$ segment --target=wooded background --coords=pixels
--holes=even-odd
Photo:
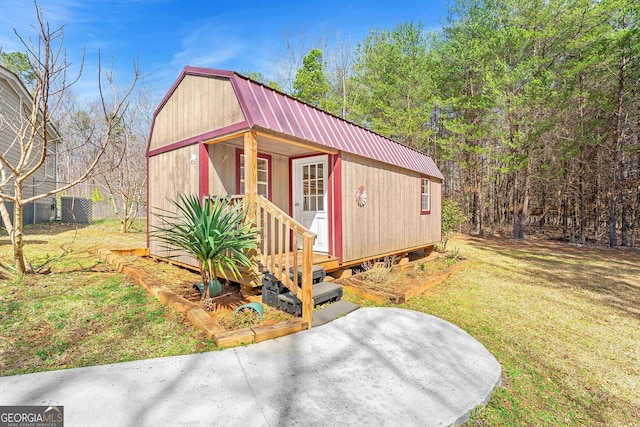
[[[392,29],[372,29],[368,37],[354,45],[335,36],[309,42],[299,37],[285,39],[286,50],[275,62],[272,79],[254,72],[248,75],[386,136],[432,155],[445,175],[444,197],[459,204],[469,221],[467,230],[477,234],[502,232],[523,239],[526,233],[543,231],[579,243],[599,242],[615,246],[636,246],[640,212],[640,166],[638,133],[640,129],[640,35],[638,28],[640,2],[628,0],[460,1],[450,7],[449,18],[440,30],[428,33],[420,23],[403,23]]]
[[[404,22],[391,29],[373,29],[363,41],[344,40],[341,35],[288,35],[273,57],[270,73],[239,71],[257,80],[402,143],[432,155],[445,175],[444,200],[457,203],[467,218],[464,231],[480,234],[505,233],[521,240],[527,234],[543,232],[573,242],[636,247],[640,217],[640,61],[639,2],[631,0],[457,0],[451,4],[447,21],[437,31],[426,31],[421,23]],[[108,198],[140,201],[143,197],[134,190],[144,189],[144,145],[151,117],[149,95],[137,96],[121,121],[110,155],[104,157],[122,177],[105,174],[92,178],[104,187],[116,183],[125,190],[107,188]],[[90,106],[74,104],[58,124],[65,134],[67,151],[60,158],[62,181],[87,155],[74,149],[73,138],[91,131],[100,120]],[[133,210],[123,202],[122,211]]]

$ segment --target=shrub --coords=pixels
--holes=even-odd
[[[446,246],[452,235],[466,219],[459,205],[454,201],[443,199],[442,214],[442,242],[438,250],[442,252],[446,251]]]

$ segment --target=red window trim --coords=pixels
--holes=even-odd
[[[268,161],[268,199],[272,201],[272,156],[267,154],[258,153],[256,157],[264,159]],[[244,149],[236,148],[236,194],[240,194],[240,189],[241,185],[240,178],[241,178],[240,174],[241,162],[240,158],[244,153]]]
[[[429,177],[425,176],[421,176],[419,181],[420,191],[419,189],[420,197],[420,211],[421,215],[425,215],[430,214],[431,210],[431,180]],[[423,181],[427,179],[429,191],[428,196],[429,194],[429,209],[427,210],[423,210],[422,205],[422,195],[423,197],[422,189]]]

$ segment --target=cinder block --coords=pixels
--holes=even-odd
[[[342,286],[331,282],[323,282],[313,286],[313,296],[314,306],[328,302],[337,301],[341,299],[343,292]],[[300,299],[290,292],[288,292],[278,295],[278,309],[299,317],[302,316],[302,303]]]
[[[278,307],[278,293],[265,287],[263,287],[262,299],[262,303],[269,306],[276,308]]]

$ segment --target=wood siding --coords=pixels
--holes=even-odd
[[[32,104],[31,97],[22,86],[15,76],[3,70],[0,71],[0,154],[12,165],[18,165],[21,153],[20,144],[15,132],[28,127],[28,118],[24,115],[29,114]],[[30,177],[23,183],[23,195],[25,199],[52,191],[56,188],[57,167],[56,162],[57,136],[51,131],[48,147],[48,154],[44,164]],[[38,139],[30,160],[22,170],[26,171],[33,167],[39,162],[42,151],[42,140]],[[12,179],[2,190],[5,194],[14,195],[13,185],[16,179]],[[7,169],[7,177],[11,176]]]
[[[229,79],[186,75],[169,98],[156,115],[150,142],[149,149],[154,150],[210,131],[241,122],[245,119]]]
[[[272,155],[272,201],[277,207],[291,215],[290,208],[290,195],[289,168],[289,158],[287,157],[276,155]],[[258,145],[258,149],[260,150],[260,145]]]
[[[163,209],[175,211],[172,200],[176,200],[179,193],[188,194],[198,194],[199,188],[199,164],[198,160],[199,145],[188,146],[148,158],[148,174],[149,184],[148,189],[149,211],[148,221],[150,230],[159,223],[156,213]],[[169,255],[166,250],[161,247],[160,243],[150,237],[149,246],[151,254],[165,257]],[[198,265],[192,257],[180,256],[172,259],[191,265]],[[191,163],[191,158],[194,154],[196,159],[195,163]]]
[[[431,179],[431,213],[421,215],[420,174],[391,165],[343,152],[342,161],[342,185],[343,257],[342,262],[349,262],[372,257],[378,255],[431,244],[441,241],[441,180]],[[366,204],[362,207],[358,206],[355,196],[359,186],[364,186],[367,196]]]
[[[208,145],[209,161],[209,194],[223,196],[231,194],[237,194],[236,185],[236,147],[221,142],[216,144]]]

